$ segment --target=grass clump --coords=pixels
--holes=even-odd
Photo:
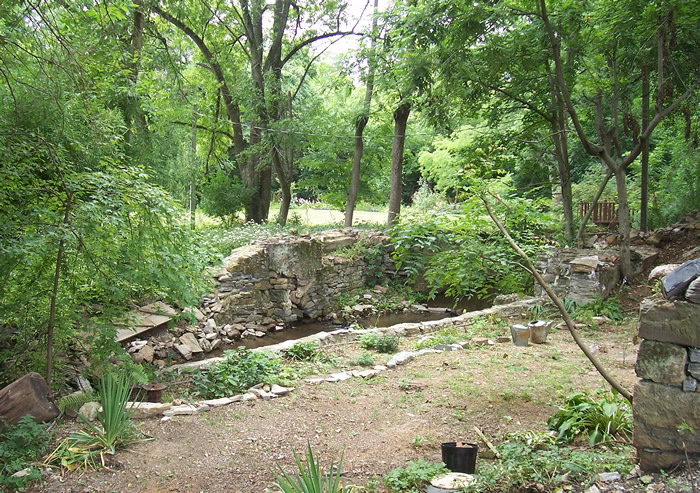
[[[136,428],[131,418],[131,408],[126,407],[131,393],[132,381],[131,377],[127,374],[116,376],[111,373],[106,373],[101,379],[99,387],[99,398],[102,408],[97,417],[98,424],[92,423],[82,416],[78,415],[86,427],[64,439],[49,457],[46,462],[57,462],[62,466],[72,469],[83,467],[95,469],[104,464],[104,454],[114,454],[117,449],[138,441]]]
[[[343,487],[340,481],[343,460],[342,455],[336,468],[332,462],[328,469],[328,473],[324,472],[320,464],[320,460],[315,457],[309,443],[307,443],[306,459],[305,464],[294,451],[294,456],[297,466],[296,470],[290,473],[286,472],[281,466],[277,465],[279,472],[273,471],[276,479],[276,486],[284,493],[338,493],[351,491],[351,487]]]
[[[300,361],[314,361],[318,356],[318,346],[316,342],[310,341],[305,342],[297,342],[291,347],[282,351],[286,359]]]

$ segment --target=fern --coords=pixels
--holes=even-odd
[[[88,402],[99,401],[99,396],[93,391],[81,391],[62,397],[57,405],[61,413],[65,413],[66,410],[71,410],[76,412],[84,404]]]

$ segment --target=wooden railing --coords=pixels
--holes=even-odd
[[[609,202],[604,200],[597,202],[591,216],[592,222],[597,225],[604,225],[617,224],[618,220],[617,202]],[[579,204],[579,217],[582,218],[592,208],[592,202],[585,202],[581,201]]]

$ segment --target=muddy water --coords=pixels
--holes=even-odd
[[[423,312],[394,312],[377,314],[358,320],[358,324],[362,327],[386,327],[403,323],[415,323],[441,319],[456,316],[458,312],[479,310],[491,306],[488,301],[480,300],[462,300],[455,305],[454,300],[446,297],[438,297],[427,304],[431,311]],[[262,337],[249,337],[217,349],[205,355],[200,353],[200,358],[208,358],[221,356],[227,350],[242,347],[249,349],[268,346],[290,340],[294,340],[324,331],[331,331],[347,327],[347,324],[336,323],[327,321],[312,321],[303,323],[278,331],[271,331]]]

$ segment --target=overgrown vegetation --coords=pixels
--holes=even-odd
[[[389,353],[387,354],[395,353],[398,349],[399,343],[399,339],[397,336],[387,335],[382,335],[375,333],[368,333],[360,336],[359,342],[361,347],[365,349],[371,349],[381,353]]]
[[[533,432],[520,432],[505,436],[503,441],[496,446],[502,458],[491,461],[480,461],[478,467],[477,482],[465,491],[474,492],[492,491],[505,492],[531,488],[543,488],[548,490],[568,484],[586,484],[593,482],[598,473],[613,471],[625,476],[634,466],[634,459],[628,447],[600,448],[584,450],[558,445],[552,435]]]
[[[205,398],[221,398],[245,391],[251,387],[260,383],[274,383],[280,368],[279,359],[268,353],[250,351],[244,348],[225,351],[225,360],[209,368],[192,373],[192,380],[194,391],[199,395]]]
[[[563,442],[570,442],[581,436],[586,436],[591,447],[600,442],[614,440],[621,440],[630,442],[632,437],[632,411],[628,401],[615,392],[598,392],[592,395],[582,392],[578,392],[568,397],[566,401],[548,421],[548,427],[558,433],[557,440]]]
[[[532,289],[531,278],[517,265],[518,257],[488,219],[481,203],[473,193],[464,200],[462,211],[458,214],[450,212],[435,212],[419,215],[406,215],[390,231],[397,268],[408,276],[409,281],[413,282],[420,277],[428,281],[431,296],[443,290],[447,296],[458,298],[467,297],[487,297],[491,292],[508,293],[529,293]],[[500,181],[492,180],[490,184],[492,189],[501,191],[503,202],[498,205],[504,212],[508,227],[521,246],[529,255],[534,256],[547,242],[554,230],[543,201],[526,199],[513,194],[513,190]]]
[[[22,490],[29,482],[39,479],[41,475],[37,462],[47,450],[50,442],[51,436],[45,424],[38,424],[33,421],[32,417],[27,415],[22,418],[16,425],[6,426],[0,419],[0,489],[4,491]],[[12,477],[12,475],[29,467],[28,474],[22,477]]]

